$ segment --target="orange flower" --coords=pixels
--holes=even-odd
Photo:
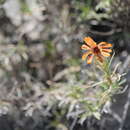
[[[106,42],[100,42],[98,45],[92,38],[88,37],[85,37],[84,40],[86,44],[83,44],[81,47],[81,49],[86,50],[88,51],[86,52],[82,55],[82,60],[85,60],[87,56],[87,64],[91,64],[92,60],[94,56],[99,60],[97,61],[103,62],[103,58],[105,57],[109,57],[110,56],[110,52],[111,52],[113,51],[109,48],[112,47],[112,44],[110,44]]]

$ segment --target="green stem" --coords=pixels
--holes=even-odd
[[[99,63],[98,61],[98,65],[101,67],[99,67],[100,69],[104,74],[105,80],[109,81],[108,82],[108,85],[111,86],[112,84],[111,73],[109,65],[109,62],[106,60],[105,59],[103,63]]]

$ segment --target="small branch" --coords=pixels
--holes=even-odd
[[[74,130],[74,127],[76,123],[78,118],[76,117],[72,123],[70,127],[70,130]]]
[[[128,91],[128,96],[126,104],[125,104],[122,118],[122,123],[121,121],[120,126],[118,130],[122,130],[125,122],[125,120],[127,116],[128,109],[130,105],[130,87]]]

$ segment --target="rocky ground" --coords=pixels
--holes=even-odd
[[[129,69],[130,65],[130,35],[129,37],[130,30],[129,19],[130,7],[130,0],[123,1],[119,0],[114,0],[112,3],[108,0],[105,1],[101,0],[36,0],[0,0],[0,116],[0,130],[112,130],[130,130],[130,94],[129,83],[130,73]],[[114,66],[121,61],[120,69],[116,70],[120,73],[126,73],[125,78],[127,80],[122,86],[122,92],[119,93],[113,96],[112,101],[105,104],[104,112],[102,112],[101,120],[98,120],[93,117],[87,118],[82,124],[78,122],[78,119],[73,117],[68,118],[66,117],[67,113],[57,108],[58,104],[49,94],[48,90],[52,89],[55,85],[67,87],[75,82],[79,85],[81,85],[80,80],[90,81],[84,75],[83,70],[87,68],[86,64],[81,61],[81,55],[82,53],[80,47],[83,43],[83,38],[86,36],[91,36],[96,41],[107,41],[113,44],[115,53],[115,57],[112,66]],[[50,94],[59,99],[64,95],[66,89],[58,89]],[[76,75],[78,74],[78,79],[77,81],[72,73]],[[73,111],[68,115],[73,114]]]

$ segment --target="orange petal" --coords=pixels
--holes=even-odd
[[[108,44],[104,46],[101,47],[104,48],[108,48],[112,47],[112,44]]]
[[[105,52],[101,52],[101,54],[105,57],[109,57],[111,55],[109,53]]]
[[[108,44],[107,42],[101,42],[97,45],[100,46]]]
[[[82,44],[81,49],[86,50],[90,50],[90,47],[86,46],[88,45],[83,45]]]
[[[93,55],[89,55],[87,60],[87,64],[91,64],[92,60],[94,55],[92,54]]]
[[[96,42],[90,37],[85,37],[84,40],[86,44],[92,48],[96,47]]]
[[[82,60],[85,60],[88,55],[92,54],[92,52],[90,51],[87,52],[82,55]]]
[[[108,44],[107,42],[100,42],[98,45],[99,48],[107,48],[112,47],[112,44]]]
[[[101,49],[102,52],[108,52],[109,53],[113,51],[110,49]]]

